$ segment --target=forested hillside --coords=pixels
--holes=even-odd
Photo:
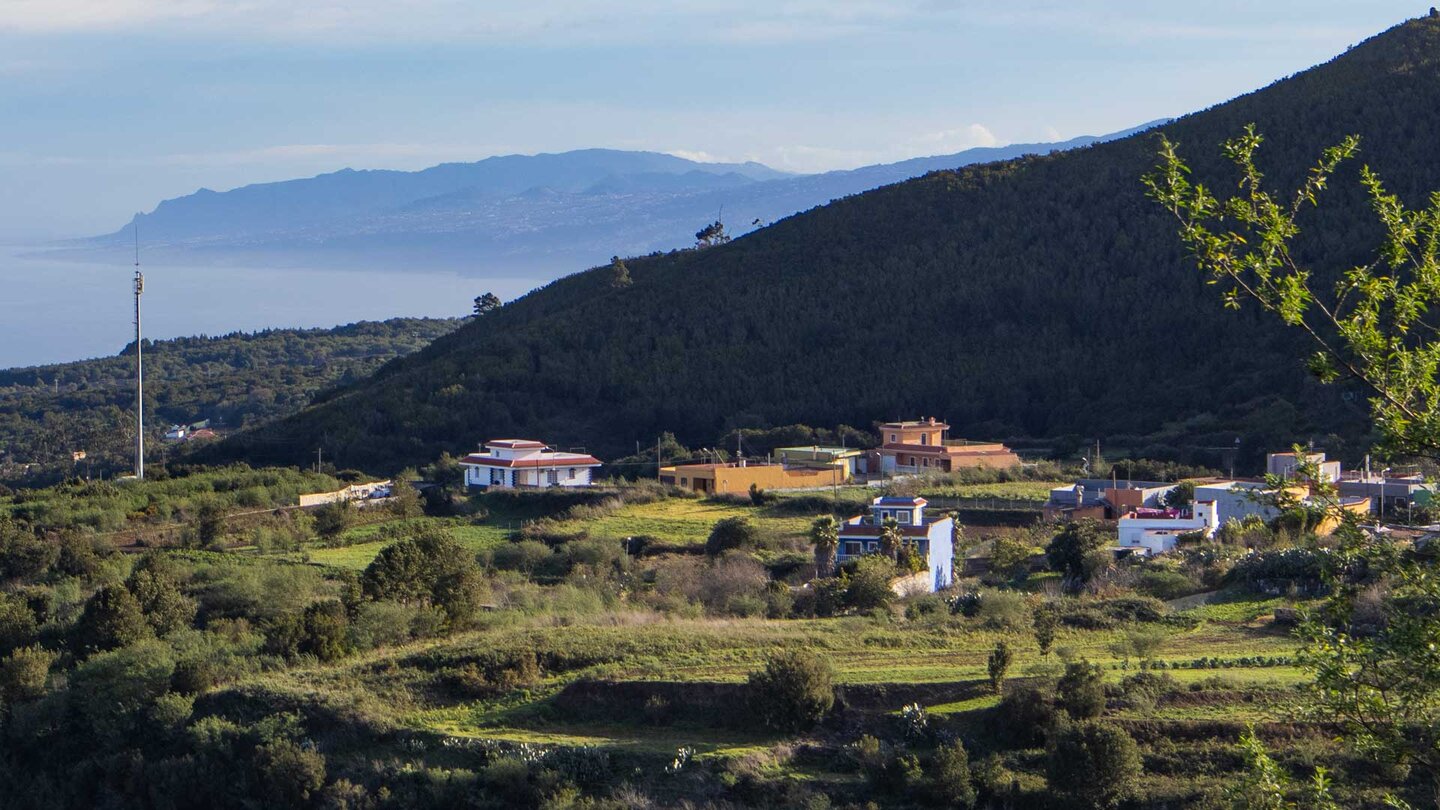
[[[165,447],[160,441],[168,424],[209,420],[214,428],[223,431],[255,426],[299,410],[323,387],[361,379],[388,360],[415,351],[458,325],[458,320],[401,318],[380,322],[363,322],[330,329],[283,329],[145,342],[147,433],[153,460],[163,458]],[[115,356],[56,365],[0,370],[0,480],[35,482],[81,472],[97,475],[130,466],[135,436],[133,343]],[[85,451],[87,463],[75,464],[72,453]]]
[[[1338,433],[1328,448],[1353,455],[1368,425],[1363,399],[1343,387],[1323,388],[1305,376],[1300,338],[1248,311],[1228,314],[1180,249],[1172,221],[1144,194],[1140,178],[1156,164],[1157,135],[1145,134],[1066,153],[937,173],[833,203],[719,247],[629,262],[630,285],[616,287],[606,267],[564,278],[396,362],[295,417],[227,442],[221,455],[292,464],[319,443],[343,465],[389,470],[469,446],[487,436],[528,435],[605,454],[628,452],[667,429],[686,442],[708,442],[729,426],[791,423],[868,425],[874,419],[937,414],[955,424],[954,434],[990,438],[1044,437],[1101,438],[1151,456],[1174,455],[1213,465],[1213,450],[1240,441],[1247,455],[1284,442]],[[1410,203],[1440,185],[1440,21],[1432,17],[1402,24],[1321,66],[1163,127],[1208,184],[1232,182],[1217,146],[1253,121],[1267,138],[1260,158],[1274,188],[1291,188],[1323,148],[1354,132],[1362,137],[1362,158]],[[1327,273],[1364,259],[1375,240],[1354,165],[1338,176],[1330,205],[1305,221],[1302,248]]]

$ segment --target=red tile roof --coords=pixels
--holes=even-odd
[[[543,454],[538,458],[502,459],[482,454],[471,454],[460,460],[461,465],[510,468],[525,467],[542,467],[601,466],[602,462],[590,455],[563,453]]]

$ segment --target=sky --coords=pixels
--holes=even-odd
[[[1381,0],[1215,0],[1192,2],[861,0],[522,0],[0,0],[0,241],[27,242],[112,231],[165,198],[351,168],[411,169],[496,155],[601,147],[661,151],[706,161],[754,160],[793,172],[815,172],[1006,143],[1047,141],[1108,132],[1205,108],[1331,58],[1357,42],[1428,10],[1428,3]]]

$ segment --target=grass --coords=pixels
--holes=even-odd
[[[715,523],[723,519],[738,517],[748,519],[764,529],[785,537],[803,537],[813,521],[813,516],[776,516],[766,509],[745,505],[676,498],[643,504],[627,505],[614,514],[591,521],[574,521],[561,524],[562,529],[584,530],[594,537],[622,538],[646,535],[670,544],[683,545],[704,543]]]
[[[988,498],[1042,502],[1048,500],[1050,492],[1055,487],[1071,485],[1070,481],[1012,481],[999,483],[979,484],[944,484],[933,487],[921,486],[921,495],[928,497],[965,498],[982,499]]]

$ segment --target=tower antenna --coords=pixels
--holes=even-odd
[[[144,480],[144,426],[143,381],[142,331],[141,322],[141,298],[144,288],[144,279],[140,269],[138,233],[138,222],[134,227],[135,248],[134,277],[135,319],[136,398],[137,431],[136,440],[135,477],[139,480]]]

